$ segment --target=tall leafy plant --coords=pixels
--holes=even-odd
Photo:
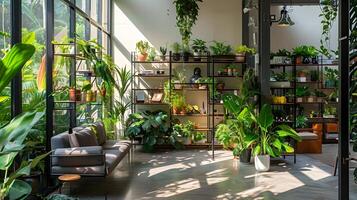
[[[320,41],[320,52],[327,57],[331,57],[330,42],[330,33],[337,16],[338,8],[338,7],[335,0],[323,0],[321,1],[320,2],[321,14],[318,16],[322,18],[321,19],[322,33]]]
[[[178,28],[182,38],[182,42],[184,46],[184,48],[189,48],[189,44],[192,33],[192,28],[195,24],[197,20],[199,13],[199,9],[198,2],[202,2],[202,0],[176,0],[173,2],[176,7],[176,24]]]
[[[42,155],[37,157],[31,161],[23,160],[19,167],[14,171],[11,170],[15,158],[26,146],[24,142],[31,129],[42,117],[44,113],[35,111],[21,114],[0,129],[0,171],[3,176],[0,183],[0,200],[7,198],[12,199],[24,199],[31,193],[31,186],[27,183],[18,179],[20,177],[24,175],[29,175],[32,168],[34,168],[47,154]],[[0,80],[0,93],[7,86],[15,75],[19,73],[27,61],[31,58],[35,51],[34,45],[22,44],[16,44],[8,51],[0,62],[0,76],[2,77]]]

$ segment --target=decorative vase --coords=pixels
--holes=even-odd
[[[254,160],[255,164],[255,169],[259,172],[264,172],[269,171],[270,167],[270,155],[257,155]]]
[[[147,60],[148,54],[146,53],[144,54],[138,54],[137,59],[139,60],[137,61],[143,62]]]
[[[243,163],[250,163],[251,157],[251,149],[246,149],[242,151],[239,157],[240,162]]]

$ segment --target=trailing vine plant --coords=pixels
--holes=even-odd
[[[176,7],[176,24],[179,30],[180,34],[182,38],[182,42],[184,49],[188,49],[189,48],[189,44],[192,33],[192,28],[195,24],[197,20],[199,13],[199,9],[198,2],[202,2],[202,0],[176,0],[173,2]]]
[[[338,9],[337,3],[335,3],[335,0],[321,0],[320,5],[321,10],[321,14],[318,16],[322,18],[321,22],[322,28],[322,35],[320,41],[320,52],[327,57],[329,58],[333,57],[331,53],[337,54],[336,51],[331,50],[330,47],[330,33],[337,16]]]

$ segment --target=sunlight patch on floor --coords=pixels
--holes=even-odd
[[[300,169],[301,174],[302,173],[311,179],[315,181],[317,181],[328,177],[332,175],[314,165],[310,165],[309,167],[304,167]]]
[[[201,188],[200,187],[200,185],[199,180],[191,178],[188,179],[175,182],[167,185],[163,188],[162,188],[157,191],[152,192],[157,194],[154,196],[160,198],[170,197],[187,192]]]

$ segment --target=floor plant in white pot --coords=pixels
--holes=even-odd
[[[287,125],[282,125],[274,126],[274,117],[272,113],[271,105],[264,104],[262,107],[259,114],[255,116],[252,112],[249,117],[253,120],[256,125],[256,131],[246,133],[245,141],[247,146],[252,146],[255,163],[255,167],[257,171],[269,171],[270,167],[270,157],[280,157],[283,152],[292,153],[294,152],[294,148],[287,142],[287,139],[290,138],[296,141],[301,141],[301,139],[294,129]]]

